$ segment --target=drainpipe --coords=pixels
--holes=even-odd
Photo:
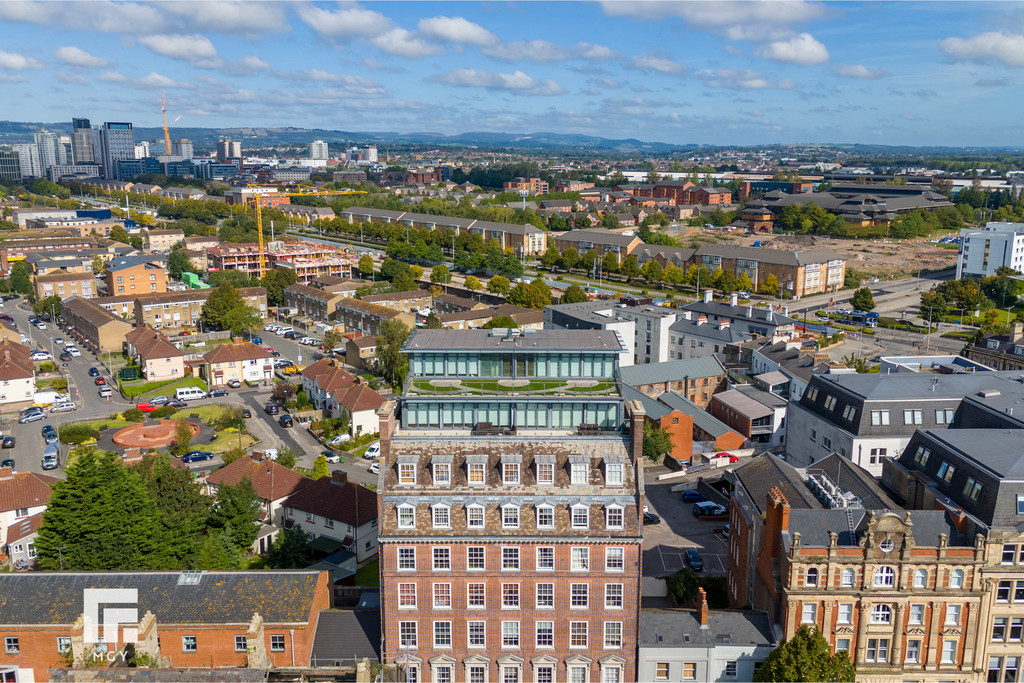
[[[294,629],[290,629],[289,633],[290,637],[291,645],[290,649],[291,651],[291,666],[295,668],[295,660],[294,637]]]

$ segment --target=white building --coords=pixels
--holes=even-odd
[[[27,519],[44,511],[50,499],[52,486],[58,479],[47,475],[28,472],[15,473],[11,468],[2,468],[0,472],[0,548],[8,542],[8,535],[12,529]]]
[[[995,275],[998,267],[1005,266],[1024,273],[1024,223],[1002,222],[991,222],[979,229],[961,229],[961,247],[958,257],[956,275],[957,279],[964,277],[986,277]]]
[[[46,131],[34,132],[34,140],[38,153],[40,168],[43,175],[48,168],[58,165],[65,165],[69,162],[64,145],[61,140],[60,136],[54,133]]]
[[[22,178],[30,178],[45,177],[45,172],[41,165],[38,148],[36,144],[32,143],[19,143],[11,145],[12,150],[18,152]]]
[[[309,144],[309,157],[313,160],[324,160],[328,159],[328,143],[322,140],[315,140]]]
[[[563,304],[545,307],[545,329],[615,329],[631,352],[629,358],[620,360],[620,367],[637,364],[658,363],[674,359],[670,354],[670,326],[676,322],[678,314],[676,309],[639,303],[640,300],[624,299],[603,301],[597,300],[572,304]]]

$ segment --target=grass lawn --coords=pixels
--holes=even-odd
[[[205,391],[209,390],[206,382],[200,378],[190,377],[157,388],[139,396],[144,399],[148,398],[152,398],[158,395],[165,395],[173,398],[176,389],[180,388],[197,387]]]
[[[228,432],[220,433],[215,441],[204,444],[200,444],[197,448],[216,453],[221,453],[238,447],[240,443],[242,448],[247,448],[256,443],[256,439],[247,434],[242,434],[240,441],[238,433]]]
[[[379,586],[379,560],[373,560],[373,561],[357,569],[355,576],[355,585],[360,586]]]
[[[92,429],[101,430],[109,428],[118,429],[122,428],[134,423],[126,421],[106,418],[96,420],[77,422],[72,424],[79,425],[85,425]]]
[[[172,414],[170,419],[187,419],[191,417],[197,417],[206,424],[211,424],[221,417],[226,409],[226,406],[219,404],[191,407],[187,407]]]

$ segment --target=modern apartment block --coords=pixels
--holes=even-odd
[[[961,229],[961,244],[957,262],[956,278],[973,277],[981,278],[995,275],[998,268],[1007,267],[1017,270],[1024,270],[1024,223],[1014,222],[990,222],[978,229]]]
[[[410,373],[398,405],[382,408],[381,429],[380,542],[384,660],[417,681],[584,682],[618,683],[637,680],[635,658],[637,637],[643,492],[641,458],[644,411],[638,402],[624,401],[616,379],[621,340],[610,331],[418,330],[406,342]]]

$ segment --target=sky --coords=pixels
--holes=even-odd
[[[80,116],[94,121],[131,121],[137,126],[160,126],[160,99],[165,90],[169,121],[196,127],[294,126],[364,132],[432,132],[575,133],[681,144],[744,145],[787,143],[861,143],[894,145],[1021,146],[1024,67],[1024,2],[815,2],[796,0],[533,2],[254,2],[239,0],[147,2],[1,0],[0,9],[0,120],[53,122]]]

